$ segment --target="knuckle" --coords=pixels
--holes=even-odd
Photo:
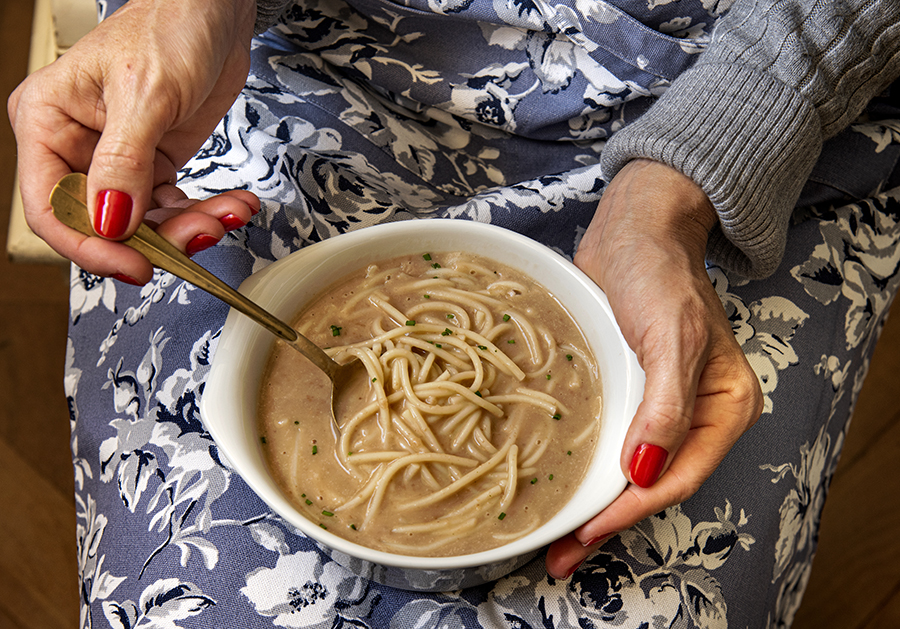
[[[691,422],[691,415],[686,408],[671,404],[653,408],[648,427],[657,438],[662,439],[667,443],[678,441],[686,433],[690,426]]]
[[[117,138],[106,142],[102,146],[98,146],[92,160],[92,166],[103,170],[119,173],[124,172],[146,172],[153,165],[151,160],[146,157],[139,146],[122,138]]]

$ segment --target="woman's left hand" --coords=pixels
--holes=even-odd
[[[626,341],[635,352],[646,376],[645,394],[629,429],[621,455],[621,468],[630,482],[625,491],[597,516],[549,548],[546,563],[550,576],[567,578],[607,537],[692,496],[713,472],[739,437],[754,424],[762,410],[763,399],[758,381],[736,340],[722,305],[705,271],[706,238],[718,219],[707,197],[693,181],[663,163],[638,159],[626,165],[608,186],[575,257],[575,263],[604,289]]]

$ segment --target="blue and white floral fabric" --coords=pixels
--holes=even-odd
[[[497,582],[466,590],[431,594],[394,590],[354,575],[269,511],[220,457],[197,411],[227,307],[166,272],[139,289],[72,270],[71,319],[65,386],[71,408],[83,627],[284,627],[310,629],[503,628],[780,627],[789,625],[808,579],[823,502],[875,341],[900,280],[900,188],[894,172],[900,150],[900,123],[885,103],[829,144],[805,194],[810,206],[797,211],[783,266],[768,280],[749,282],[712,266],[708,271],[766,395],[765,413],[695,496],[615,536],[566,582],[547,577],[542,556]],[[242,186],[263,198],[263,210],[248,227],[229,233],[218,246],[197,255],[196,260],[233,285],[295,249],[339,233],[386,221],[440,217],[499,223],[571,256],[605,186],[597,161],[605,139],[636,117],[692,62],[727,1],[475,0],[300,0],[253,47],[253,68],[247,87],[208,143],[183,172],[183,187],[198,196]]]

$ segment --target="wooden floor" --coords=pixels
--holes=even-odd
[[[67,408],[62,389],[67,310],[67,271],[64,267],[12,264],[0,255],[0,629],[52,629],[78,626],[78,590],[75,555],[75,522]],[[900,313],[887,326],[865,386],[825,512],[820,547],[807,596],[794,624],[796,629],[894,629],[900,626],[900,538],[900,399]],[[1,0],[0,5],[0,91],[3,101],[25,74],[32,0]],[[0,242],[5,243],[15,155],[9,124],[0,123]]]
[[[38,629],[73,628],[78,626],[78,589],[75,545],[74,485],[69,444],[69,425],[67,407],[61,384],[66,338],[68,272],[64,266],[12,265],[0,254],[0,629]],[[33,0],[1,0],[0,5],[0,96],[4,105],[10,92],[26,73]],[[0,127],[0,246],[5,246],[16,153],[4,107]]]

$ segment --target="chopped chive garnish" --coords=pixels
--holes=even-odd
[[[548,373],[546,376],[546,379],[549,380],[551,379],[551,374]]]
[[[434,346],[437,348],[442,348],[442,344],[438,343],[434,343]]]
[[[306,498],[306,494],[304,493],[302,494],[301,495],[302,498]]]
[[[443,336],[448,336],[453,334],[453,333],[449,328],[445,328],[445,330],[440,334]]]
[[[415,326],[416,324],[417,323],[413,320],[409,320],[404,324],[407,326]]]
[[[307,505],[311,505],[313,504],[311,500],[307,499],[306,498],[305,502]]]
[[[476,396],[481,397],[482,397],[482,395],[480,391],[476,391],[475,394]]]
[[[330,328],[331,328],[332,336],[336,337],[340,335],[341,333],[342,328],[338,326],[335,325],[331,325]]]
[[[423,259],[426,261],[431,261],[432,259],[430,253],[425,253],[427,254],[423,254]]]
[[[553,415],[552,414],[552,418],[556,420],[560,420],[561,418],[561,414],[558,412]]]
[[[428,299],[430,299],[430,295],[429,294],[425,294],[424,293],[423,298]]]
[[[350,524],[350,528],[355,531],[357,528],[355,524]]]
[[[324,524],[320,523],[319,526],[325,530],[327,530],[327,526]]]
[[[441,265],[437,263],[434,263],[430,266],[435,269],[441,268]]]
[[[573,360],[573,356],[570,354],[566,354],[566,358],[568,361],[572,361]]]
[[[301,423],[298,421],[294,421],[295,426],[296,425],[298,425]]]
[[[322,510],[322,515],[330,517],[334,516],[334,513],[326,510]]]
[[[371,382],[375,382],[377,381],[377,377],[373,377],[371,380]]]
[[[264,436],[260,436],[260,441],[262,444],[266,444],[266,437]]]
[[[553,473],[552,475],[551,473],[548,477],[548,479],[552,481],[554,477]]]
[[[537,483],[539,478],[535,477],[530,482],[532,485]]]
[[[317,445],[313,445],[312,448],[312,454],[315,455],[317,454],[318,450]]]
[[[572,455],[572,451],[570,450],[568,451],[567,452],[567,456],[571,456]]]
[[[477,345],[477,348],[481,350],[487,350],[487,346],[481,345]]]
[[[449,313],[446,315],[448,319],[454,319],[454,315],[451,313]]]
[[[511,318],[509,314],[504,314],[503,317],[502,316],[504,322],[508,322],[510,319]]]
[[[516,343],[515,339],[511,339],[507,341],[509,345],[510,344],[514,344]]]
[[[499,520],[503,520],[506,516],[506,514],[507,513],[503,512],[499,514],[498,518]]]

